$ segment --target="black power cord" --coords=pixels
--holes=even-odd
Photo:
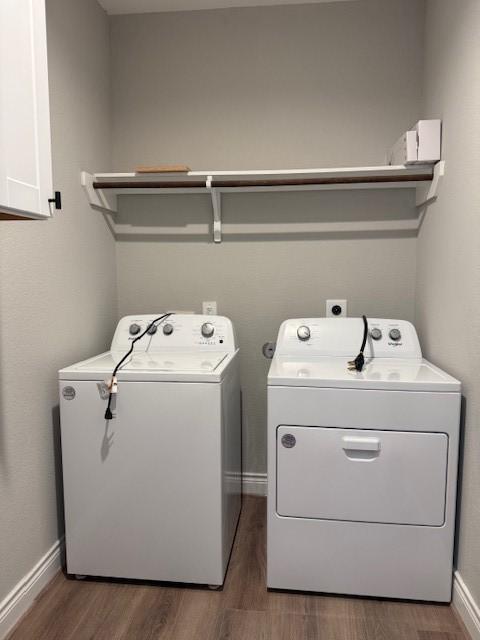
[[[351,371],[355,371],[362,372],[365,363],[364,350],[366,345],[368,334],[368,323],[367,319],[365,315],[362,316],[364,325],[364,329],[363,338],[359,354],[357,356],[354,360],[348,362],[348,369]]]
[[[111,420],[113,416],[111,409],[111,402],[114,391],[113,390],[117,383],[116,378],[116,374],[122,365],[133,352],[135,343],[137,342],[147,334],[153,326],[171,316],[173,313],[167,313],[154,319],[140,335],[133,339],[129,350],[121,359],[114,368],[110,384],[110,390],[107,407],[104,416],[105,420]]]

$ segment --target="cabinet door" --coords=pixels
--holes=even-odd
[[[45,0],[0,0],[0,212],[17,214],[34,218],[42,218],[50,215],[48,199],[52,196],[51,150],[45,7]]]

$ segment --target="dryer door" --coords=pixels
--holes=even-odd
[[[306,518],[400,524],[442,526],[445,519],[445,502],[448,438],[447,434],[400,431],[388,431],[296,426],[278,426],[277,431],[277,513],[282,516]]]

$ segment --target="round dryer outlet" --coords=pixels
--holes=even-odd
[[[273,342],[267,342],[263,345],[262,350],[262,352],[265,358],[270,359],[272,359],[274,355],[276,346],[277,345]]]

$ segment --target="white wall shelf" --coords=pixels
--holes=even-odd
[[[440,162],[435,165],[411,165],[282,170],[244,171],[193,171],[183,174],[95,173],[82,172],[81,181],[91,206],[110,213],[117,212],[117,197],[124,195],[180,194],[207,193],[211,195],[213,218],[213,240],[220,243],[222,236],[221,193],[257,192],[306,191],[327,190],[408,188],[417,190],[416,203],[420,208],[436,197],[439,180],[444,172],[444,163]],[[128,233],[135,233],[130,225],[118,225],[110,218],[112,227],[118,236],[126,233],[123,228],[128,226]]]

